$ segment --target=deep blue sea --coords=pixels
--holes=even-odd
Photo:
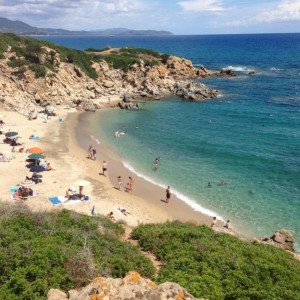
[[[273,234],[276,229],[283,228],[290,229],[296,238],[298,251],[300,251],[300,34],[264,34],[260,35],[217,35],[195,36],[144,37],[42,37],[48,40],[77,49],[131,46],[147,48],[191,59],[195,66],[203,65],[210,69],[231,69],[240,75],[236,78],[210,78],[201,81],[223,92],[223,97],[202,103],[189,102],[174,98],[144,103],[142,111],[122,111],[116,110],[102,113],[99,123],[106,135],[99,134],[100,141],[104,139],[120,154],[127,166],[145,178],[163,186],[169,185],[186,202],[195,208],[223,219],[229,219],[234,227],[247,234],[262,237]],[[157,172],[153,171],[153,161],[158,155],[162,158]],[[127,131],[123,138],[115,138],[113,134],[118,130]],[[247,75],[252,70],[258,73],[253,76]],[[218,184],[223,178],[225,185]],[[212,187],[207,187],[210,180]]]

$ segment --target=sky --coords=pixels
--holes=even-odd
[[[149,29],[170,31],[175,34],[210,34],[265,33],[300,32],[300,0],[25,0],[24,0],[0,0],[0,16],[13,20],[20,20],[33,26],[45,28],[59,28],[73,30],[92,30],[122,27],[141,30]]]

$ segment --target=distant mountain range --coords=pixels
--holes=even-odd
[[[0,18],[0,32],[9,32],[22,35],[89,35],[112,36],[144,36],[167,35],[173,35],[173,33],[167,31],[145,30],[136,30],[124,28],[115,28],[102,30],[84,31],[73,31],[62,29],[42,28],[34,27],[25,23],[21,21],[13,21],[6,18]]]

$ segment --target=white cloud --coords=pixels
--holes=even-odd
[[[257,18],[258,21],[262,22],[266,22],[281,21],[279,20],[285,21],[300,20],[300,0],[283,0],[275,9],[265,12],[261,13]]]
[[[182,7],[182,8],[184,11],[191,12],[203,12],[201,11],[217,12],[224,11],[225,9],[223,6],[223,1],[221,0],[192,0],[190,1],[182,1],[177,3]]]

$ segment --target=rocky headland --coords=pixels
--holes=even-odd
[[[170,96],[176,96],[186,99],[198,101],[217,97],[221,93],[207,87],[196,79],[212,76],[233,76],[234,74],[216,71],[210,71],[203,67],[195,68],[190,60],[169,55],[164,55],[142,49],[127,48],[121,49],[110,49],[100,52],[86,52],[71,50],[66,54],[59,46],[15,36],[18,40],[10,39],[5,45],[0,41],[1,56],[0,63],[0,100],[6,108],[18,111],[26,115],[37,104],[45,102],[57,105],[80,105],[83,109],[92,111],[100,108],[103,101],[114,103],[121,102],[121,108],[130,108],[129,101],[136,99],[158,99]],[[77,54],[84,62],[78,62]],[[82,64],[87,68],[87,73]],[[126,104],[122,103],[124,99]]]

